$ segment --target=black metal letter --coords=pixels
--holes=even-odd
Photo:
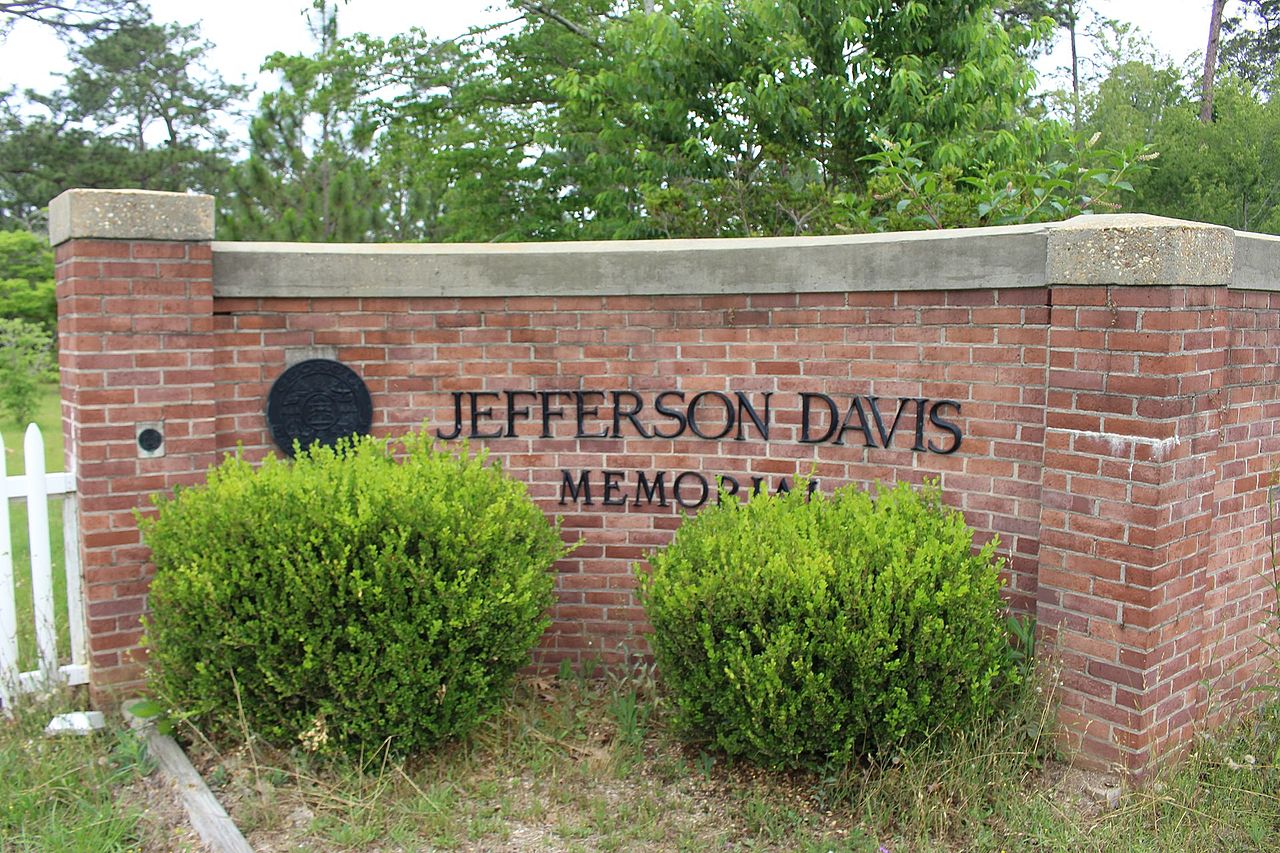
[[[591,493],[589,470],[581,470],[577,484],[574,484],[570,471],[562,469],[562,481],[559,505],[564,505],[569,497],[575,503],[581,502],[587,505],[593,505]]]
[[[622,418],[628,419],[641,437],[647,438],[652,437],[637,416],[643,408],[643,402],[640,396],[632,391],[612,391],[613,409],[613,422],[612,437],[617,438],[621,437],[620,427]],[[633,404],[632,408],[624,410],[621,405],[621,399],[628,398]]]
[[[642,495],[646,503],[653,504],[656,492],[659,506],[668,507],[665,481],[666,471],[658,471],[652,483],[648,481],[646,473],[641,470],[633,503],[638,506],[642,503]]]
[[[576,407],[576,438],[600,438],[607,437],[608,433],[607,428],[599,433],[585,433],[584,421],[587,416],[596,416],[598,412],[598,406],[585,406],[586,398],[590,395],[598,396],[603,403],[605,396],[602,392],[594,391],[574,391]]]
[[[939,400],[933,404],[929,414],[929,419],[931,423],[948,432],[954,437],[954,442],[949,448],[944,450],[940,446],[936,446],[931,439],[928,443],[928,450],[941,455],[948,455],[958,450],[962,441],[962,434],[959,426],[952,422],[939,417],[938,413],[944,406],[954,408],[956,415],[960,414],[961,407],[959,402],[951,400]]]
[[[840,426],[839,433],[834,443],[836,445],[844,445],[844,432],[857,428],[863,433],[865,447],[877,447],[872,434],[860,396],[855,395],[852,399],[849,409]],[[856,427],[850,423],[856,412],[858,423]]]
[[[705,391],[697,394],[689,403],[687,413],[687,422],[690,429],[700,438],[711,440],[716,440],[722,438],[733,430],[736,419],[736,411],[732,400],[722,392],[716,391]],[[723,403],[726,413],[726,421],[722,430],[714,435],[703,433],[697,423],[697,408],[700,400],[709,395],[717,398]]]
[[[881,439],[881,446],[888,448],[898,427],[901,418],[908,402],[921,402],[915,398],[899,398],[899,406],[891,428],[886,432],[881,413],[876,402],[881,398],[873,396],[867,396],[867,401],[872,413],[873,418]]]
[[[836,432],[839,414],[837,406],[834,400],[826,394],[809,392],[801,392],[802,404],[802,429],[800,441],[804,443],[820,443],[827,440]],[[830,416],[830,422],[827,431],[821,436],[817,438],[810,438],[810,422],[811,402],[814,398],[820,400],[827,406]]]
[[[743,392],[737,391],[736,395],[738,402],[738,433],[734,440],[739,441],[745,440],[744,431],[748,416],[764,441],[768,441],[771,422],[770,399],[773,392],[763,392],[764,404],[764,414],[763,421]]]
[[[487,397],[498,398],[499,394],[495,392],[469,392],[471,429],[469,434],[470,438],[500,438],[504,434],[501,426],[497,427],[495,432],[489,433],[482,433],[478,431],[477,424],[480,418],[492,418],[492,407],[478,408],[478,401],[480,397]]]
[[[625,471],[604,470],[604,487],[603,504],[609,506],[625,506],[628,501],[625,495],[619,498],[612,495],[620,490],[625,477]]]
[[[915,400],[916,404],[916,411],[915,440],[912,450],[917,452],[926,450],[924,435],[924,431],[926,418],[925,410],[928,400],[924,398],[919,398]]]
[[[454,408],[454,418],[455,422],[453,430],[450,434],[446,435],[439,427],[436,432],[437,437],[444,440],[450,440],[456,438],[460,435],[462,427],[462,392],[456,391],[452,393]]]
[[[541,417],[542,427],[541,438],[551,438],[550,421],[554,418],[564,418],[564,412],[563,408],[552,408],[551,399],[555,396],[571,396],[571,392],[553,391],[543,391],[539,393],[541,400],[542,415]]]
[[[718,480],[719,489],[718,492],[718,503],[722,503],[726,495],[732,497],[737,495],[740,490],[740,485],[736,478],[729,475],[722,475]],[[730,485],[730,488],[725,488],[726,483]]]
[[[672,409],[664,406],[663,401],[666,397],[673,395],[683,403],[684,393],[680,391],[666,391],[659,394],[655,400],[655,408],[658,413],[676,420],[679,426],[675,432],[669,433],[664,433],[655,428],[654,435],[659,438],[672,439],[682,435],[686,427],[686,421],[684,413],[677,409]]]
[[[685,471],[675,478],[673,485],[674,498],[681,507],[690,508],[700,507],[708,499],[710,491],[708,482],[701,473],[693,471]],[[688,502],[681,496],[681,485],[686,477],[695,477],[700,484],[701,490],[700,496],[696,502]]]
[[[519,416],[528,419],[530,412],[529,407],[517,407],[517,399],[521,396],[527,396],[535,400],[537,395],[530,391],[506,391],[507,415],[506,419],[507,425],[506,437],[516,437],[515,422]]]

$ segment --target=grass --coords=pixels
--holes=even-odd
[[[45,461],[46,471],[55,472],[63,470],[63,444],[61,430],[61,407],[58,384],[53,383],[44,385],[34,419],[45,439]],[[5,415],[0,421],[0,434],[3,438],[5,450],[6,470],[9,475],[24,474],[23,444],[26,424],[20,425]]]
[[[86,853],[135,850],[149,833],[141,808],[127,803],[125,788],[138,782],[152,770],[142,742],[133,733],[118,727],[90,736],[43,737],[42,729],[52,714],[70,708],[65,695],[46,701],[25,703],[13,719],[0,718],[0,851],[82,851]]]
[[[87,736],[44,737],[42,730],[53,714],[83,708],[83,696],[63,689],[50,695],[28,696],[0,718],[0,851],[118,851],[177,849],[155,818],[148,814],[147,777],[153,768],[142,741],[113,718],[105,731]],[[36,668],[26,504],[22,501],[9,502],[19,633],[20,664],[24,670]],[[54,498],[49,505],[56,621],[60,654],[69,656],[63,563],[62,500]],[[56,384],[47,387],[35,418],[45,439],[46,471],[63,470],[60,407]],[[23,474],[23,427],[5,420],[1,424],[8,476]]]
[[[27,508],[24,501],[11,500],[9,504],[11,540],[13,555],[16,612],[18,616],[19,665],[24,672],[38,668],[33,614]],[[64,568],[64,544],[62,535],[63,501],[59,497],[49,500],[49,520],[53,569],[54,615],[58,649],[61,662],[68,662],[70,649],[66,606],[66,580]],[[51,384],[45,387],[34,419],[44,436],[46,472],[57,472],[63,470],[63,443],[60,418],[60,401],[57,385]],[[25,428],[6,418],[0,424],[0,434],[4,442],[6,470],[10,477],[25,473],[23,446]]]
[[[1065,767],[1054,753],[1048,685],[1028,694],[1006,719],[983,730],[960,733],[945,745],[924,746],[827,774],[767,772],[679,742],[667,726],[666,707],[648,672],[593,680],[565,670],[557,677],[522,679],[505,709],[467,738],[410,761],[392,761],[382,752],[357,760],[320,758],[299,749],[274,750],[243,730],[237,739],[211,742],[187,726],[193,759],[254,845],[276,849],[351,850],[436,849],[668,850],[927,851],[1243,851],[1280,849],[1280,703],[1268,705],[1226,732],[1199,740],[1180,763],[1163,769],[1109,811],[1083,793],[1092,776]],[[39,734],[52,709],[32,701],[11,721],[0,720],[0,851],[173,849],[167,838],[156,842],[155,819],[141,805],[136,790],[151,767],[136,738],[119,728],[87,738],[49,740]],[[47,397],[40,414],[52,470],[62,466],[56,402]],[[12,468],[21,431],[7,424],[3,432]],[[25,517],[14,520],[15,546],[25,550]],[[23,652],[35,658],[28,632]]]
[[[466,739],[404,763],[380,753],[359,760],[321,759],[299,750],[276,751],[246,733],[234,741],[214,744],[193,735],[192,755],[251,842],[281,849],[411,849],[702,850],[897,851],[1280,850],[1280,705],[1270,706],[1221,738],[1201,741],[1178,767],[1165,770],[1141,788],[1124,792],[1118,809],[1106,810],[1082,792],[1093,775],[1071,770],[1053,756],[1050,704],[1033,693],[1002,723],[958,735],[946,746],[922,747],[830,774],[771,772],[732,762],[681,743],[667,730],[662,699],[646,677],[591,681],[563,672],[560,677],[523,680],[508,707]]]

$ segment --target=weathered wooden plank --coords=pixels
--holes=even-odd
[[[203,842],[215,853],[252,853],[252,849],[238,828],[204,782],[173,738],[158,732],[154,724],[129,713],[131,703],[125,703],[124,712],[129,724],[145,738],[151,757],[155,759],[160,770],[173,784],[180,796],[191,823]]]

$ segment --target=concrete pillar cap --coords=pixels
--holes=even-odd
[[[1121,285],[1206,286],[1229,285],[1234,277],[1235,232],[1228,227],[1142,214],[1109,214],[1080,216],[1049,226],[1046,279],[1048,285]]]
[[[214,197],[205,194],[162,192],[130,189],[70,189],[49,202],[49,231],[51,244],[56,246],[73,238],[172,241],[212,241],[214,234]]]

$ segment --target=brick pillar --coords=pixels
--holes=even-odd
[[[1063,677],[1061,717],[1073,747],[1084,761],[1140,773],[1155,754],[1189,739],[1192,724],[1204,714],[1201,660],[1203,605],[1210,557],[1220,410],[1228,341],[1220,306],[1232,274],[1234,234],[1230,229],[1137,215],[1080,218],[1050,231],[1048,268],[1051,287],[1050,346],[1043,477],[1038,615],[1046,645],[1060,655]]]
[[[211,196],[124,190],[69,190],[50,203],[50,239],[55,246],[63,428],[67,470],[76,472],[91,679],[94,695],[137,687],[142,677],[139,641],[151,569],[135,523],[134,510],[150,507],[150,495],[198,480],[215,459],[212,330],[212,273],[213,201]],[[150,451],[157,434],[163,443]]]

